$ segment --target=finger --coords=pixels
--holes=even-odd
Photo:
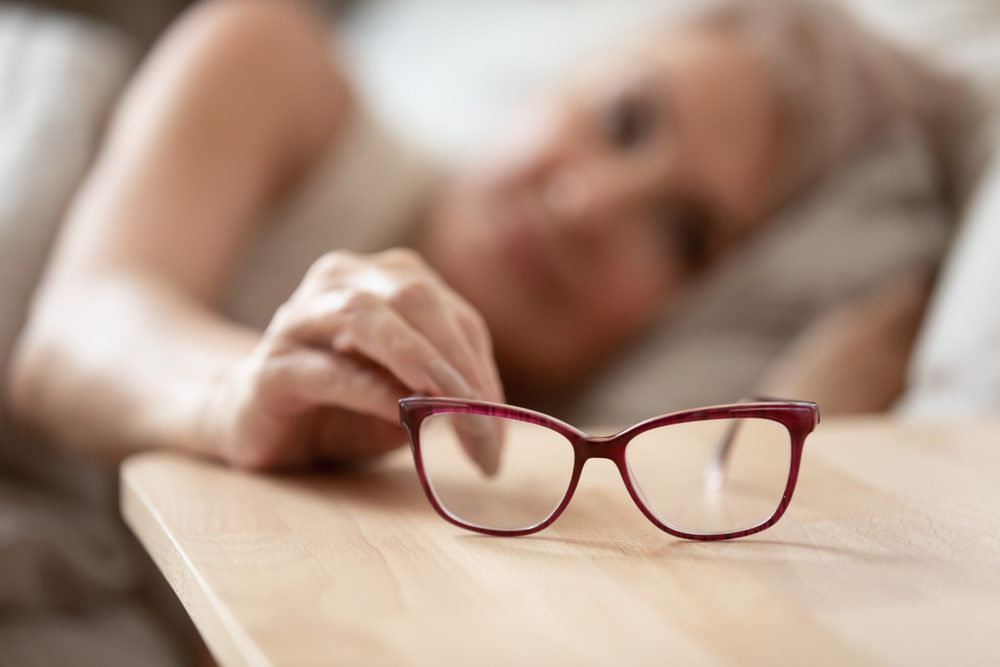
[[[379,457],[406,444],[407,440],[405,433],[398,423],[393,424],[339,408],[330,409],[324,416],[316,448],[316,454],[322,459],[331,461],[362,460]]]
[[[417,253],[397,249],[380,254],[379,261],[386,265],[400,269],[409,277],[386,294],[405,317],[427,336],[433,343],[446,352],[453,349],[454,342],[450,340],[447,346],[440,343],[447,338],[438,338],[438,332],[446,337],[455,336],[464,341],[463,349],[465,361],[455,358],[448,358],[459,371],[472,379],[482,398],[503,403],[504,395],[492,348],[492,342],[484,319],[464,298],[447,285],[444,281]],[[435,332],[433,327],[442,327],[441,331]]]
[[[375,417],[392,424],[398,423],[398,400],[412,393],[391,375],[363,359],[302,346],[270,361],[268,372],[271,382],[282,389],[285,395],[295,396],[297,400],[312,406],[342,407],[359,413]]]
[[[488,477],[493,477],[498,473],[501,462],[505,431],[502,420],[489,419],[490,428],[470,429],[465,420],[459,419],[456,426],[461,444],[472,460],[478,462],[484,474]],[[492,389],[492,400],[501,403],[505,402],[505,395],[493,352],[492,341],[481,315],[459,298],[458,308],[460,325],[477,352],[482,363],[481,367],[487,370],[488,380]]]
[[[499,371],[497,367],[491,336],[482,316],[470,306],[462,302],[460,306],[464,305],[459,314],[459,324],[481,360],[481,367],[486,369],[488,380],[492,389],[492,400],[499,403],[506,402],[505,394]]]
[[[356,331],[347,330],[335,337],[335,347],[357,352],[386,368],[411,388],[420,389],[418,377],[422,372],[433,384],[427,389],[433,394],[468,398],[473,396],[471,388],[438,350],[393,309],[386,306],[379,315],[362,319],[364,327]],[[488,426],[494,419],[472,424],[464,419],[458,431],[463,447],[472,460],[488,476],[495,474],[499,467],[501,438],[496,428]]]
[[[464,450],[472,461],[476,463],[487,477],[494,477],[499,470],[502,450],[504,430],[501,420],[482,415],[457,414],[452,417],[452,422],[459,440]]]
[[[315,343],[326,338],[341,355],[357,354],[385,369],[410,390],[432,395],[474,398],[475,394],[467,381],[431,343],[395,310],[376,297],[362,293],[351,296],[346,303],[342,294],[331,292],[308,302],[308,307],[301,306],[286,311],[282,318],[282,336]],[[495,469],[499,458],[499,438],[470,437],[467,450],[475,463],[487,473]],[[341,404],[350,405],[351,396],[343,395],[338,399]]]
[[[494,378],[498,376],[492,356],[486,357],[477,349],[477,345],[459,321],[465,317],[451,296],[445,292],[432,293],[433,288],[417,283],[413,289],[397,294],[393,300],[393,306],[402,317],[433,344],[460,374],[469,381],[480,399],[502,402],[502,395]]]
[[[454,315],[435,307],[433,301],[404,299],[396,311],[404,324],[411,326],[416,333],[417,339],[426,337],[439,357],[428,357],[426,362],[431,376],[448,396],[471,397],[464,378],[473,378],[480,397],[501,401],[502,393],[491,381],[489,367],[496,373],[491,354],[485,369]],[[465,452],[486,476],[494,476],[499,469],[502,441],[502,434],[497,427],[497,420],[466,415],[456,420],[456,430]],[[387,338],[395,337],[392,332],[397,322],[395,313],[386,313]],[[427,354],[418,343],[415,357]],[[377,340],[377,336],[366,336],[364,340]]]
[[[382,261],[397,269],[406,269],[407,275],[402,278],[387,277],[376,271],[361,271],[356,258],[339,253],[332,253],[316,262],[292,299],[280,308],[274,319],[275,329],[284,329],[297,339],[321,346],[332,337],[331,329],[336,327],[337,320],[360,316],[377,308],[378,304],[388,302],[441,352],[449,362],[477,392],[479,398],[503,402],[503,392],[493,355],[488,330],[477,312],[438,278],[412,274],[420,269],[420,260],[411,253],[398,251],[383,253]],[[368,281],[365,285],[336,286],[346,272],[355,280],[361,272]]]
[[[312,300],[308,306],[298,308],[289,317],[286,333],[316,343],[323,341],[339,352],[359,355],[384,368],[412,391],[433,395],[473,398],[474,393],[467,379],[457,371],[436,347],[397,312],[378,297],[364,293],[351,294],[345,304],[342,295],[332,292]]]

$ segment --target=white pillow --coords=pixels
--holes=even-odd
[[[0,7],[0,378],[5,376],[10,348],[25,319],[27,305],[68,202],[94,156],[108,113],[134,62],[135,55],[130,44],[115,31],[75,18],[3,3]]]
[[[954,248],[950,253],[934,296],[911,363],[908,390],[897,407],[899,413],[913,417],[934,418],[983,415],[1000,415],[1000,261],[1000,149],[1000,126],[994,121],[979,137],[993,147],[993,160],[983,172],[963,220]]]

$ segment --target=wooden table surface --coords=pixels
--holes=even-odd
[[[548,530],[531,537],[501,538],[473,534],[447,524],[432,509],[421,491],[408,450],[392,457],[379,470],[274,477],[247,474],[170,453],[146,453],[127,460],[122,469],[122,507],[125,518],[175,589],[217,659],[224,665],[441,664],[574,664],[1000,665],[1000,422],[965,425],[905,425],[874,419],[825,421],[807,441],[799,483],[789,511],[774,529],[740,540],[710,543],[678,540],[659,531],[637,511],[610,461],[590,460],[569,510]]]

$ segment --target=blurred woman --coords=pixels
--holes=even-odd
[[[458,174],[420,166],[388,148],[359,108],[339,62],[330,56],[324,24],[294,2],[209,2],[188,13],[156,47],[123,101],[99,160],[78,195],[15,359],[11,391],[16,412],[63,442],[112,456],[146,447],[177,447],[252,468],[300,465],[311,461],[374,456],[402,443],[395,400],[416,392],[504,401],[504,388],[560,390],[582,378],[674,303],[685,287],[761,227],[769,217],[891,114],[919,104],[920,75],[894,52],[833,8],[793,2],[728,3],[657,32],[603,70],[571,84],[550,103],[528,138]],[[496,466],[496,452],[484,445],[471,453],[485,471]],[[365,159],[376,165],[358,176]]]

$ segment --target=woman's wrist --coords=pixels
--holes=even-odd
[[[238,402],[236,394],[243,384],[239,378],[245,374],[242,369],[245,364],[243,360],[235,360],[218,367],[211,375],[207,383],[202,398],[197,403],[191,436],[185,440],[187,445],[195,454],[227,462],[231,459],[230,442],[235,418],[234,407]]]

